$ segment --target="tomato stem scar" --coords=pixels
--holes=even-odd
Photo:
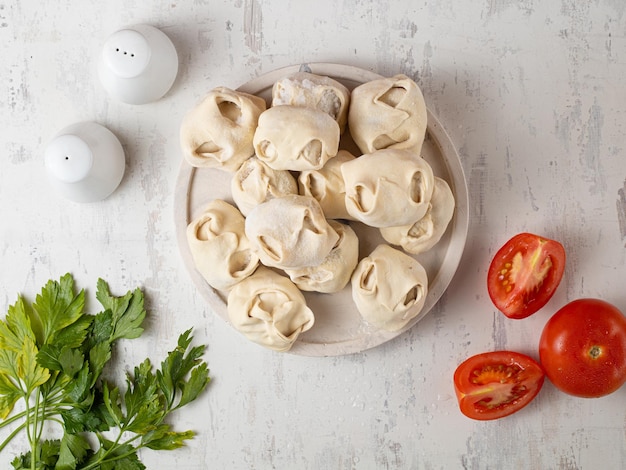
[[[600,357],[602,352],[602,351],[601,347],[597,345],[593,345],[590,349],[589,351],[589,355],[592,359],[596,359]]]

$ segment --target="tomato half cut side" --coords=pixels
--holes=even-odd
[[[522,233],[513,237],[500,248],[494,257],[489,267],[487,279],[488,292],[491,299],[496,308],[509,318],[518,319],[526,318],[539,310],[550,300],[561,281],[564,272],[566,255],[564,248],[559,242],[529,233]]]
[[[523,354],[511,351],[497,351],[478,354],[467,359],[458,366],[454,374],[454,382],[455,390],[461,412],[467,417],[477,420],[489,420],[501,418],[512,414],[523,408],[535,398],[543,386],[545,376],[542,367],[533,359]]]

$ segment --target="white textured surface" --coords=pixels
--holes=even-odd
[[[151,314],[143,340],[123,344],[117,356],[121,364],[135,364],[149,354],[159,361],[182,330],[194,325],[197,341],[209,343],[207,357],[214,379],[202,401],[179,415],[178,427],[196,429],[200,435],[186,448],[169,454],[146,452],[142,455],[149,468],[316,469],[441,469],[458,468],[609,469],[626,467],[626,388],[602,399],[586,400],[564,396],[547,383],[538,398],[522,412],[497,422],[478,423],[465,419],[457,410],[451,379],[455,366],[470,354],[506,347],[535,356],[540,330],[551,313],[568,300],[585,296],[603,297],[626,312],[626,166],[624,136],[626,128],[626,4],[621,0],[535,2],[506,0],[377,1],[145,1],[134,1],[0,2],[0,147],[3,151],[0,178],[0,299],[3,312],[20,291],[32,298],[46,280],[72,271],[80,286],[88,288],[93,309],[95,282],[102,276],[119,295],[139,285],[146,291]],[[388,75],[404,72],[418,81],[431,110],[445,126],[461,155],[469,184],[471,221],[466,253],[452,285],[434,311],[409,332],[384,345],[360,354],[331,358],[312,358],[268,352],[246,341],[209,310],[192,285],[179,256],[173,224],[173,192],[179,164],[178,127],[182,116],[208,89],[220,85],[235,87],[264,72],[290,64],[315,61],[347,63]],[[127,170],[119,190],[102,203],[80,205],[60,200],[46,182],[42,157],[45,146],[61,127],[83,120],[94,120],[115,131],[127,151]],[[563,241],[569,256],[563,284],[546,308],[524,321],[511,321],[495,311],[486,295],[485,276],[490,257],[507,238],[520,231],[534,231]],[[104,40],[118,28],[135,23],[150,23],[168,34],[179,51],[180,72],[172,90],[159,102],[138,107],[118,103],[106,96],[95,78],[95,58]],[[0,454],[3,469],[21,445],[17,443]]]

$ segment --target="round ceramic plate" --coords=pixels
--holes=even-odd
[[[310,330],[300,335],[289,352],[309,356],[334,356],[356,353],[379,345],[396,337],[411,328],[431,310],[444,293],[457,269],[465,246],[468,227],[468,193],[463,171],[457,152],[445,130],[429,110],[427,133],[421,155],[431,164],[435,175],[447,181],[454,193],[456,202],[454,215],[443,238],[428,252],[415,256],[426,269],[429,280],[429,291],[421,313],[400,331],[390,332],[374,328],[362,319],[352,300],[350,284],[342,291],[335,294],[304,293],[309,306],[315,314],[315,324]],[[230,191],[231,174],[222,170],[192,167],[183,160],[178,178],[174,204],[177,239],[183,260],[196,287],[215,313],[229,323],[225,293],[211,288],[196,270],[186,241],[186,226],[202,212],[204,206],[213,199],[223,199],[234,205]],[[265,98],[269,105],[273,83],[279,79],[300,70],[304,70],[338,80],[351,90],[362,83],[381,78],[378,74],[357,67],[325,63],[312,63],[287,67],[272,71],[248,82],[237,89]],[[359,236],[361,257],[367,256],[378,244],[384,242],[378,231],[358,223],[350,222]],[[342,138],[342,147],[359,155],[354,144]]]

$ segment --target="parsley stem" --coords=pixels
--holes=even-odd
[[[12,431],[2,443],[0,443],[0,452],[9,444],[12,439],[16,437],[18,433],[24,430],[29,425],[29,420],[27,419]],[[40,415],[41,419],[55,422],[63,426],[63,422],[54,416],[59,415],[59,411],[57,410],[49,411],[51,410],[41,410]],[[1,422],[0,423],[0,428],[7,426],[21,419],[27,418],[28,414],[27,411],[22,411],[15,414]],[[41,435],[38,436],[40,439]]]
[[[29,426],[29,439],[31,443],[31,470],[36,470],[37,465],[39,441],[42,433],[45,420],[40,414],[43,410],[40,410],[41,400],[40,388],[34,389],[35,397],[34,411],[32,413],[32,432]]]
[[[129,445],[133,442],[141,437],[140,435],[135,435],[124,442],[120,445],[120,440],[124,431],[120,429],[120,431],[111,447],[99,458],[95,461],[81,468],[81,470],[89,470],[93,468],[97,468],[104,463],[114,462],[134,455],[142,446],[132,447],[133,450],[125,453],[108,457],[111,453],[116,451],[116,449]]]
[[[26,411],[22,411],[22,412],[17,413],[8,418],[7,417],[4,421],[0,422],[0,428],[2,428],[16,421],[25,417],[26,415]]]
[[[30,400],[30,393],[25,394],[25,410],[27,415],[26,424],[25,422],[27,438],[29,443],[31,454],[31,470],[35,470],[36,462],[38,458],[37,453],[37,443],[33,437],[33,430],[32,432],[33,421],[36,421],[36,416],[37,415],[33,416],[33,411],[31,411]]]
[[[135,450],[129,452],[111,457],[107,457],[108,453],[101,458],[96,461],[81,468],[81,470],[89,470],[94,468],[98,468],[104,463],[111,463],[131,456],[135,454],[137,449],[133,448]]]
[[[13,438],[27,426],[27,422],[25,422],[21,424],[14,430],[8,436],[0,445],[0,452],[8,445]]]
[[[39,425],[36,429],[36,434],[35,439],[39,442],[43,433],[46,417],[46,407],[45,400],[41,403],[41,394],[38,392],[36,401],[37,411],[37,416],[41,416],[41,420],[38,420]]]

